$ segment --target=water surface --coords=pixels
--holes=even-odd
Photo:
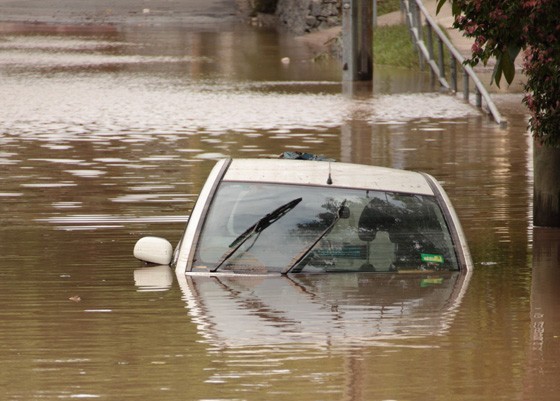
[[[558,392],[558,311],[557,234],[531,228],[532,151],[520,95],[495,95],[510,124],[504,130],[457,98],[435,93],[426,74],[377,67],[372,90],[349,91],[340,84],[340,66],[335,62],[313,63],[307,49],[275,33],[244,29],[200,33],[159,28],[31,29],[4,25],[0,38],[0,166],[0,320],[0,380],[4,400],[112,399],[205,400],[426,400],[553,400]],[[196,197],[215,160],[223,156],[244,157],[274,156],[285,150],[309,151],[344,161],[426,171],[442,181],[463,222],[475,263],[475,272],[463,282],[445,276],[441,284],[411,280],[389,285],[366,274],[342,277],[193,282],[164,268],[146,269],[130,255],[135,241],[143,235],[157,235],[178,241]]]

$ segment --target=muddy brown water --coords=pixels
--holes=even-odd
[[[0,400],[102,399],[215,400],[557,400],[560,350],[558,247],[560,237],[555,230],[535,229],[531,225],[532,148],[520,95],[495,95],[510,124],[504,130],[456,98],[433,92],[426,74],[376,67],[373,89],[344,95],[337,62],[312,63],[306,49],[275,33],[247,29],[200,33],[160,28],[102,26],[77,28],[4,25],[0,36],[0,323]],[[131,256],[134,242],[143,235],[159,235],[176,242],[206,176],[216,159],[224,156],[257,157],[276,155],[285,149],[320,153],[338,160],[426,171],[442,181],[462,220],[475,263],[474,273],[466,278],[446,277],[442,283],[409,279],[389,283],[369,275],[259,280],[191,280],[163,268],[146,268]]]

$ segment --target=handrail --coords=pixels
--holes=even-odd
[[[482,109],[482,99],[484,99],[489,112],[493,118],[500,126],[505,127],[508,123],[501,115],[486,89],[470,65],[464,63],[465,59],[462,55],[453,45],[437,24],[423,4],[421,0],[401,0],[401,9],[405,14],[408,25],[415,44],[419,52],[419,61],[422,69],[426,60],[432,71],[432,76],[436,76],[441,86],[456,93],[457,91],[457,64],[461,65],[463,72],[463,97],[465,101],[469,102],[469,77],[475,85],[475,105]],[[450,67],[450,83],[447,82],[445,75],[445,67],[443,51],[444,44],[451,54]],[[436,33],[438,41],[438,63],[434,58],[432,32]],[[427,46],[423,38],[422,14],[426,22],[427,30]]]

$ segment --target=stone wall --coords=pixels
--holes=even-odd
[[[311,32],[340,25],[341,21],[341,6],[342,0],[278,0],[276,15],[279,25],[289,31],[299,35],[307,32]]]

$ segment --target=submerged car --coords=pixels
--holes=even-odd
[[[176,272],[191,275],[324,273],[347,272],[375,272],[416,273],[469,271],[473,268],[470,253],[458,218],[443,188],[432,176],[424,173],[363,165],[314,160],[268,159],[225,159],[217,162],[210,174],[191,213],[185,232],[175,250],[167,240],[155,236],[139,239],[134,250],[135,257],[146,262],[173,266]]]

